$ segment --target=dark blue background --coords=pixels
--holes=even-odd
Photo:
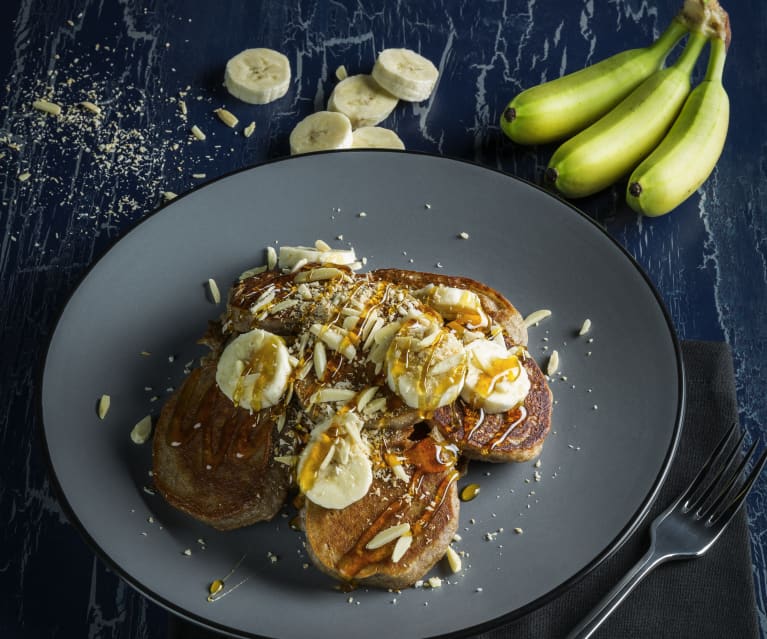
[[[36,433],[36,370],[57,314],[83,272],[103,250],[160,203],[163,191],[184,192],[228,171],[288,154],[287,135],[300,118],[324,106],[335,82],[334,70],[343,63],[350,73],[369,72],[378,50],[404,45],[420,51],[439,66],[442,75],[433,101],[399,106],[384,124],[398,131],[408,148],[472,160],[538,182],[554,147],[520,148],[503,138],[497,123],[505,104],[519,90],[594,62],[622,49],[646,45],[664,28],[679,7],[679,1],[593,0],[559,3],[530,0],[402,2],[373,1],[293,2],[4,0],[0,5],[0,193],[0,517],[0,621],[2,637],[164,637],[167,614],[142,598],[102,565],[67,522],[48,480]],[[638,259],[663,296],[681,338],[726,340],[733,348],[742,423],[752,438],[767,424],[765,350],[767,327],[767,87],[764,80],[767,11],[759,0],[728,1],[734,35],[724,79],[731,99],[731,129],[717,169],[702,189],[671,215],[655,220],[639,218],[624,205],[624,184],[577,203]],[[228,97],[222,86],[223,65],[232,54],[254,45],[280,49],[289,56],[295,78],[286,98],[255,108]],[[767,527],[767,482],[763,481],[749,500],[759,619],[767,632],[767,576],[762,533]],[[45,94],[68,106],[87,98],[104,106],[98,128],[89,115],[69,107],[62,118],[49,118],[31,109],[31,101]],[[219,124],[211,110],[224,105],[246,122],[256,121],[255,134],[248,140]],[[209,136],[205,142],[193,142],[187,131],[196,122]],[[188,120],[179,115],[178,91],[187,91]],[[25,170],[32,174],[26,183],[16,177]]]

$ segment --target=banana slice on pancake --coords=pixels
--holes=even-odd
[[[495,342],[487,340],[475,340],[466,346],[467,356],[467,371],[460,397],[473,406],[481,408],[487,413],[491,414],[505,412],[523,402],[530,389],[530,380],[516,353]]]
[[[240,406],[248,410],[257,411],[278,404],[286,391],[292,370],[288,349],[282,338],[267,331],[256,328],[234,338],[224,349],[217,364],[216,375],[216,382],[221,390],[236,406]]]
[[[461,342],[430,315],[425,314],[408,320],[401,326],[389,345],[385,359],[388,386],[409,406],[420,410],[424,415],[457,399],[463,386],[466,369],[466,353]]]
[[[310,440],[300,457],[297,468],[297,476],[299,487],[305,496],[314,503],[327,509],[342,509],[357,501],[366,495],[373,480],[372,464],[368,445],[362,438],[360,431],[362,420],[352,412],[336,414],[313,428]]]

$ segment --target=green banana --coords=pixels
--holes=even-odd
[[[691,32],[688,42],[675,64],[655,72],[614,108],[592,125],[564,143],[554,152],[546,171],[546,178],[566,197],[575,198],[588,196],[607,187],[631,171],[657,146],[672,125],[690,91],[690,73],[707,39],[701,32]]]
[[[569,136],[581,130],[596,120],[619,102],[644,80],[661,67],[670,50],[687,31],[687,27],[678,16],[670,24],[660,37],[648,47],[624,51],[583,69],[525,90],[512,99],[502,114],[500,125],[505,134],[515,142],[528,145],[549,143]]]
[[[729,98],[722,84],[722,75],[727,48],[725,42],[718,38],[711,41],[711,50],[705,78],[689,95],[680,114],[668,134],[655,151],[642,162],[631,175],[627,189],[626,199],[631,208],[648,216],[659,216],[669,212],[684,201],[703,184],[713,170],[723,149],[729,122]]]

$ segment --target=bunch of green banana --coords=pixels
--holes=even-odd
[[[572,135],[595,121],[624,98],[643,81],[660,68],[673,47],[687,31],[685,23],[677,16],[655,42],[649,47],[627,50],[578,71],[527,89],[516,96],[504,110],[500,124],[503,131],[512,140],[521,144],[532,145],[549,143]]]
[[[691,89],[690,73],[707,39],[702,33],[694,32],[690,36],[684,50],[675,64],[654,73],[608,113],[559,147],[550,160],[545,177],[566,197],[575,198],[587,196],[606,188],[629,172],[660,143],[679,113]]]
[[[565,197],[578,198],[598,192],[632,172],[626,196],[630,207],[651,217],[669,212],[693,193],[711,173],[721,153],[728,128],[729,104],[722,82],[722,73],[730,36],[729,17],[716,0],[684,0],[683,8],[659,39],[648,48],[626,51],[591,67],[523,92],[509,104],[501,119],[501,128],[511,139],[520,143],[538,144],[573,135],[554,152],[546,171],[546,179]],[[691,92],[691,73],[703,48],[710,40],[711,51],[705,80]],[[685,32],[690,32],[685,48],[673,65],[662,69],[665,58]]]
[[[729,125],[729,98],[722,84],[722,75],[726,52],[726,43],[718,38],[711,40],[711,51],[705,78],[689,95],[677,120],[661,143],[634,171],[630,177],[625,201],[635,210],[648,216],[659,216],[669,212],[686,199],[703,184],[713,170],[722,152]]]

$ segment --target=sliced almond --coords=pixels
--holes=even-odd
[[[448,546],[446,552],[446,557],[451,570],[453,573],[457,573],[461,571],[462,567],[462,563],[460,555],[450,546]]]
[[[219,304],[221,300],[221,295],[218,286],[216,282],[213,278],[208,278],[208,287],[212,301],[216,304]]]
[[[108,394],[103,394],[100,399],[98,405],[98,414],[99,418],[103,420],[106,416],[109,410],[111,403],[111,398]]]
[[[216,114],[220,121],[231,128],[236,127],[239,122],[238,118],[233,114],[229,111],[223,108],[219,108],[214,110]]]
[[[523,324],[525,327],[529,327],[538,323],[542,320],[552,315],[551,310],[547,309],[541,309],[533,312],[523,319]]]
[[[152,420],[150,414],[138,421],[131,431],[130,436],[132,441],[137,444],[144,444],[150,437],[152,430]]]
[[[44,99],[37,99],[32,104],[33,108],[46,113],[56,116],[60,115],[62,110],[61,106],[57,104]]]
[[[391,561],[394,563],[398,563],[410,547],[413,541],[412,533],[408,530],[407,532],[397,539],[391,555]]]
[[[206,134],[196,125],[191,126],[191,133],[195,139],[202,141],[206,140]]]
[[[356,392],[350,389],[332,388],[323,388],[313,393],[310,399],[311,403],[345,402],[352,400],[356,396]]]
[[[255,131],[256,125],[254,121],[253,121],[243,129],[243,136],[247,138],[249,138],[253,133]]]
[[[592,323],[590,319],[586,318],[583,322],[578,334],[581,336],[585,335],[590,331]]]
[[[94,103],[89,101],[82,101],[78,104],[86,110],[96,115],[100,115],[102,111],[100,107]]]
[[[366,549],[373,550],[381,547],[399,538],[406,533],[410,532],[410,523],[404,523],[402,524],[395,525],[381,531],[372,538],[366,545]]]
[[[551,376],[558,370],[559,366],[559,355],[557,350],[553,350],[549,358],[546,371],[547,375]]]

